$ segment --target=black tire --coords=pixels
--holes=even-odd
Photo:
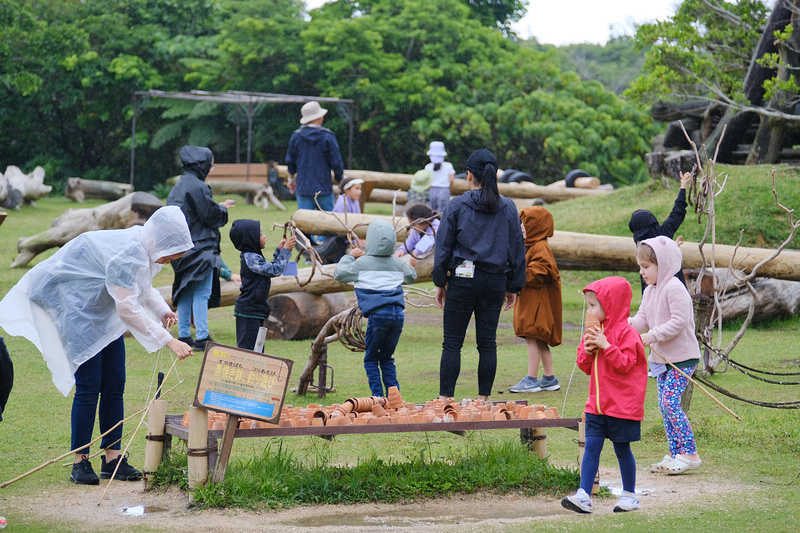
[[[535,183],[532,177],[529,173],[519,171],[517,172],[509,178],[508,183],[515,183],[526,182]]]
[[[506,169],[501,176],[498,181],[503,183],[507,183],[510,182],[511,177],[520,171],[513,169]]]
[[[581,177],[591,177],[590,173],[580,169],[576,169],[571,171],[566,175],[565,179],[566,187],[574,187],[575,179]]]

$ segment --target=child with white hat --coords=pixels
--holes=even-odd
[[[432,141],[427,153],[431,161],[425,168],[433,173],[434,178],[429,191],[430,196],[429,205],[433,210],[439,213],[443,213],[446,206],[450,199],[450,188],[455,178],[455,174],[454,169],[451,163],[445,161],[446,152],[443,141]]]

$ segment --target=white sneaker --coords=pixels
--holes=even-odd
[[[635,494],[627,491],[622,491],[621,496],[619,500],[613,510],[615,512],[626,512],[638,510],[640,509],[640,504],[638,499]]]
[[[574,495],[564,497],[561,502],[563,508],[585,514],[592,513],[593,510],[591,498],[583,489],[579,489]]]

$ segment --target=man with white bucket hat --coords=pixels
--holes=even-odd
[[[301,127],[292,134],[286,156],[286,161],[291,177],[288,184],[291,192],[296,192],[298,209],[317,209],[317,202],[322,210],[331,211],[334,205],[334,197],[330,175],[332,171],[337,184],[342,180],[344,171],[338,143],[333,132],[322,126],[327,110],[321,107],[317,101],[309,101],[301,107]],[[314,196],[319,193],[315,202]]]

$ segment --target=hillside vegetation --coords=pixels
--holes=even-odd
[[[717,221],[717,244],[736,244],[743,229],[742,246],[774,248],[789,234],[789,216],[777,206],[772,189],[772,166],[729,166],[719,165],[720,183],[727,174],[727,181],[715,200]],[[668,189],[660,182],[651,180],[647,183],[621,188],[609,195],[589,197],[547,206],[554,216],[557,230],[623,236],[631,236],[628,225],[631,213],[637,209],[649,209],[662,222],[669,215],[677,195],[679,183],[670,181],[672,189]],[[800,208],[800,167],[775,167],[776,188],[781,203],[788,208]],[[687,209],[687,216],[679,232],[686,241],[699,241],[705,232],[706,216],[698,225],[698,216],[691,205]]]

